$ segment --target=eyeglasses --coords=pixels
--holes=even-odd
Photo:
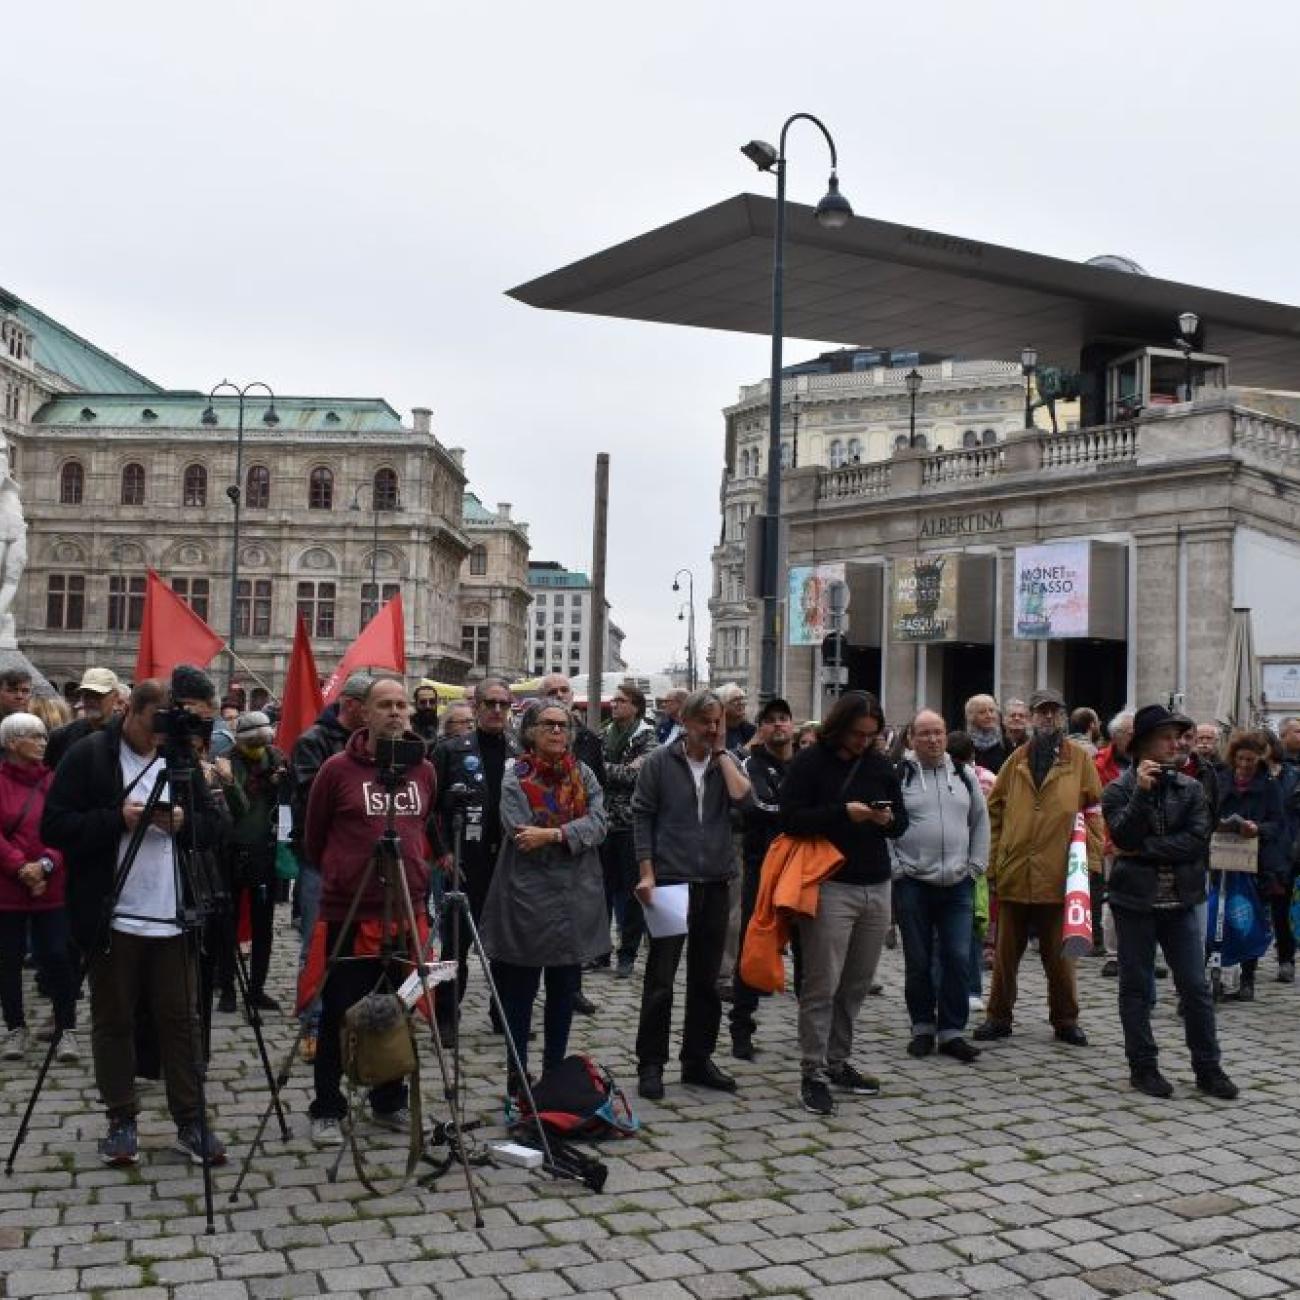
[[[569,723],[563,720],[540,720],[535,725],[540,729],[558,731],[567,731]]]
[[[499,699],[486,699],[480,702],[483,708],[494,710],[509,710],[511,701]]]

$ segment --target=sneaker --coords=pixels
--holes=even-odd
[[[944,1041],[938,1045],[938,1052],[964,1063],[970,1063],[976,1060],[981,1054],[980,1049],[974,1046],[963,1037],[958,1037]]]
[[[815,1115],[828,1116],[834,1113],[835,1105],[830,1089],[826,1082],[814,1077],[804,1077],[801,1083],[800,1098],[804,1110]]]
[[[1295,966],[1293,962],[1284,962],[1279,964],[1277,974],[1277,982],[1287,984],[1291,984],[1295,982]]]
[[[1240,1002],[1253,1002],[1255,997],[1255,989],[1254,980],[1242,979],[1237,993],[1229,996]]]
[[[1105,961],[1101,971],[1102,976],[1108,978],[1117,978],[1119,970],[1118,961],[1112,958]]]
[[[594,1003],[580,991],[573,998],[573,1011],[575,1015],[591,1016],[595,1015],[597,1009]]]
[[[105,1164],[115,1167],[133,1166],[139,1164],[138,1134],[135,1119],[110,1120],[107,1135],[98,1142],[98,1151],[101,1159]]]
[[[1159,1071],[1154,1064],[1130,1071],[1130,1085],[1139,1091],[1156,1098],[1167,1099],[1173,1096],[1174,1090],[1172,1085]]]
[[[174,1149],[189,1158],[192,1164],[201,1165],[220,1166],[226,1163],[226,1149],[219,1137],[209,1127],[205,1135],[198,1122],[194,1121],[178,1127]],[[206,1135],[206,1155],[204,1140]]]
[[[1235,1100],[1239,1094],[1239,1089],[1219,1067],[1196,1074],[1196,1085],[1199,1090],[1213,1097],[1224,1100]]]
[[[379,1127],[404,1135],[409,1134],[411,1125],[411,1114],[408,1106],[401,1106],[391,1111],[384,1111],[372,1110],[371,1114],[372,1122]]]
[[[631,978],[635,970],[635,958],[627,959],[620,957],[614,973],[616,979],[627,979]]]
[[[330,1116],[321,1116],[311,1118],[310,1134],[313,1144],[319,1147],[337,1147],[342,1145],[344,1140],[340,1118]]]
[[[75,1032],[70,1029],[62,1032],[59,1038],[56,1053],[56,1059],[63,1063],[75,1063],[80,1061],[81,1057],[80,1047]]]
[[[834,1087],[858,1096],[877,1096],[881,1089],[879,1080],[872,1076],[862,1074],[847,1061],[837,1066],[831,1067],[828,1072],[829,1081]]]
[[[918,1059],[928,1056],[933,1052],[936,1042],[936,1036],[932,1033],[925,1032],[913,1035],[906,1048],[908,1055]]]
[[[1010,1037],[1013,1031],[1011,1025],[986,1019],[973,1030],[972,1037],[978,1041],[990,1041]]]
[[[0,1059],[12,1061],[19,1061],[23,1059],[26,1052],[28,1037],[28,1031],[24,1025],[7,1031],[0,1047]]]
[[[980,995],[972,994],[968,998],[968,1010],[972,1013],[984,1013],[986,1006],[984,999]]]
[[[314,1033],[305,1033],[302,1038],[300,1050],[301,1057],[304,1063],[311,1064],[315,1062],[318,1045],[318,1036]]]

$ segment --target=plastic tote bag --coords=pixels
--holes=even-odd
[[[1221,899],[1224,907],[1224,919],[1221,963],[1225,967],[1263,956],[1272,939],[1264,907],[1252,877],[1238,873],[1217,873],[1209,891],[1207,913],[1207,945],[1212,949],[1215,942],[1218,910]]]

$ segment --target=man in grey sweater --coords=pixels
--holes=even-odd
[[[973,773],[954,765],[946,752],[947,734],[943,718],[931,710],[921,710],[911,725],[912,748],[899,766],[899,777],[909,822],[905,834],[892,842],[894,897],[905,957],[905,997],[913,1034],[907,1052],[916,1058],[931,1054],[937,1043],[939,1052],[969,1064],[981,1053],[964,1036],[969,1008],[967,989],[970,957],[974,880],[987,870],[990,833],[987,806]],[[938,988],[935,977],[937,947]]]

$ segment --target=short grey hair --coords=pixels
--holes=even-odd
[[[718,687],[715,692],[717,700],[725,706],[737,699],[746,698],[746,692],[737,682],[728,682]]]
[[[26,712],[16,712],[8,715],[0,722],[0,747],[7,748],[16,740],[34,736],[47,737],[48,731],[43,721],[36,715]]]
[[[681,714],[683,719],[692,718],[701,716],[709,709],[714,707],[723,708],[723,702],[718,692],[708,688],[702,688],[691,693],[687,696],[683,704]]]
[[[1107,734],[1112,737],[1117,729],[1131,729],[1135,716],[1134,711],[1125,709],[1121,711],[1112,717],[1107,726]]]
[[[575,722],[573,714],[569,707],[556,699],[542,698],[530,702],[524,709],[519,725],[519,733],[520,743],[529,751],[533,751],[538,724],[542,713],[549,710],[558,710],[566,716],[568,740],[572,741],[575,728]]]

